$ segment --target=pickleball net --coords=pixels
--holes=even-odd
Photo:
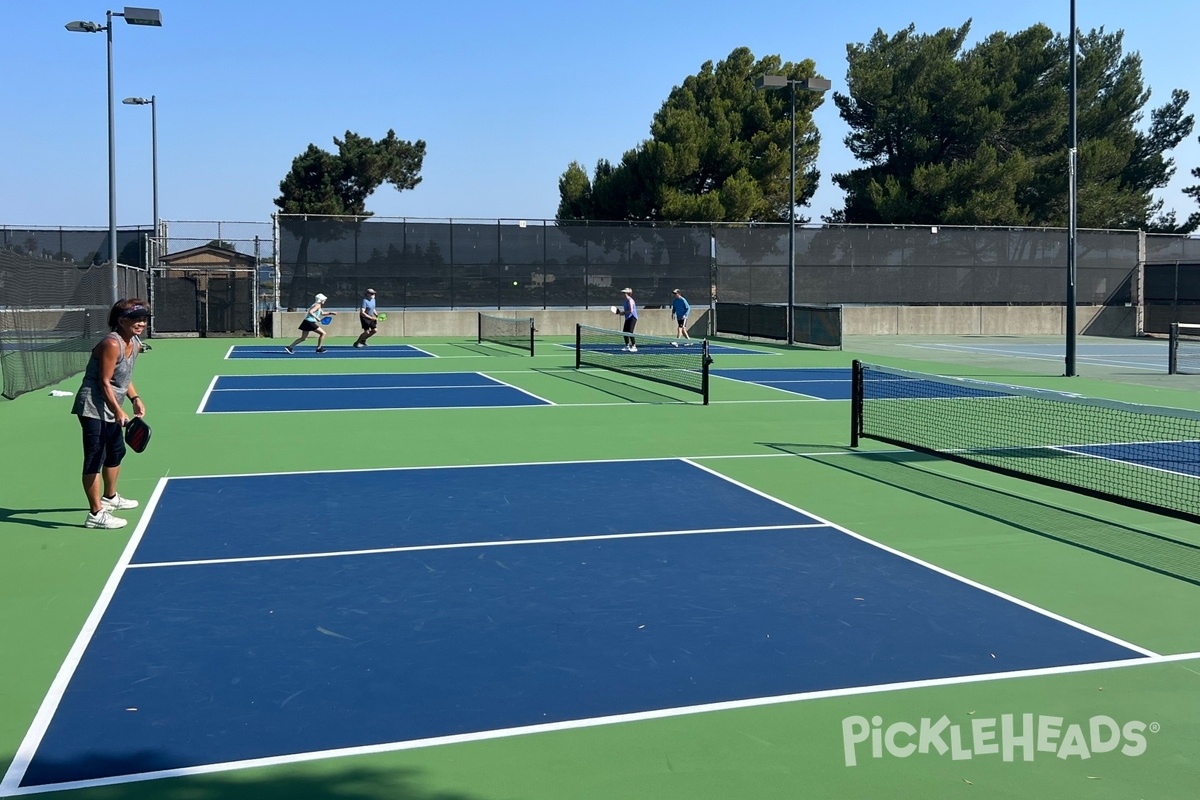
[[[1155,512],[1200,522],[1200,412],[1142,405],[968,379],[927,374],[859,362],[853,361],[851,445],[855,447],[865,438]]]
[[[83,370],[87,365],[92,347],[107,330],[108,306],[34,307],[0,306],[0,394],[11,399],[21,394],[51,385]]]
[[[1181,374],[1200,375],[1200,325],[1183,323],[1172,323],[1170,327],[1169,340],[1169,359],[1168,370],[1170,374]]]
[[[527,351],[531,356],[535,354],[535,326],[533,317],[512,317],[488,314],[479,311],[477,342],[481,344],[485,342],[503,345]]]
[[[709,354],[709,345],[706,339],[679,340],[675,338],[634,334],[637,351],[631,351],[626,346],[626,333],[577,323],[576,330],[576,368],[593,367],[673,386],[701,394],[704,405],[709,403],[709,370],[712,360]]]

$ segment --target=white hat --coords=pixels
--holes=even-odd
[[[627,287],[623,289],[622,288],[622,293],[626,293],[631,294],[633,293],[633,289]]]
[[[321,293],[316,293],[315,298],[316,302],[320,303],[324,303],[328,299],[327,296]]]

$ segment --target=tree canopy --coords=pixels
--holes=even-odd
[[[1069,44],[1042,24],[1016,34],[994,33],[969,50],[963,49],[971,21],[956,29],[947,28],[930,35],[917,34],[913,25],[889,37],[880,29],[867,44],[848,44],[847,94],[835,93],[834,101],[851,131],[844,142],[865,166],[832,177],[846,193],[845,206],[826,218],[835,222],[1064,226],[1068,216],[1068,126]],[[1151,112],[1149,131],[1136,130],[1151,92],[1143,86],[1140,55],[1122,53],[1123,33],[1106,33],[1103,28],[1080,36],[1077,73],[1078,221],[1085,227],[1177,230],[1173,212],[1165,215],[1152,192],[1165,186],[1174,173],[1174,162],[1164,154],[1192,133],[1194,119],[1182,113],[1189,93],[1175,89],[1169,102]]]
[[[756,91],[753,80],[761,74],[785,75],[790,81],[817,76],[812,60],[783,63],[778,55],[756,59],[750,50],[742,46],[714,66],[711,60],[673,89],[651,122],[651,137],[625,153],[618,164],[600,158],[590,179],[578,160],[571,163],[559,179],[560,202],[556,216],[561,220],[763,221],[790,219],[789,190],[791,130],[789,91]],[[810,114],[823,101],[819,94],[796,92],[797,206],[808,205],[820,177],[815,165],[820,139]]]
[[[347,131],[343,139],[333,138],[338,152],[334,154],[310,144],[307,149],[293,160],[291,170],[280,184],[281,196],[274,201],[283,213],[292,214],[371,216],[365,205],[367,198],[385,182],[400,190],[412,189],[418,184],[426,146],[424,141],[411,142],[398,139],[394,131],[390,129],[384,138],[378,141]]]

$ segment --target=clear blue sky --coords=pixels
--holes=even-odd
[[[983,0],[798,4],[778,0],[738,3],[720,0],[611,0],[427,3],[369,0],[317,3],[304,0],[160,0],[163,28],[134,27],[114,19],[114,47],[119,225],[149,224],[152,218],[151,108],[121,105],[122,97],[155,95],[157,103],[160,217],[170,220],[268,221],[290,161],[311,143],[333,151],[332,137],[348,130],[377,139],[392,127],[400,138],[428,142],[421,185],[403,193],[384,186],[367,201],[377,216],[552,219],[558,203],[557,180],[572,159],[591,169],[600,157],[615,161],[648,136],[650,120],[675,84],[739,46],[794,62],[811,57],[836,90],[844,88],[847,43],[866,42],[878,28],[890,35],[912,23],[924,34],[973,19],[972,42],[996,31],[1014,33],[1042,21],[1065,36],[1069,26],[1069,0]],[[104,34],[70,33],[63,26],[73,20],[103,21],[107,6],[92,0],[42,0],[6,4],[0,63],[4,74],[0,225],[107,226],[107,112]],[[1165,103],[1174,87],[1192,92],[1188,113],[1200,111],[1196,31],[1180,14],[1187,4],[1077,0],[1079,27],[1125,31],[1125,52],[1140,51],[1151,109]],[[856,166],[841,142],[847,132],[831,100],[814,113],[822,134],[821,185],[807,215],[815,219],[842,201],[829,176]],[[1198,181],[1188,173],[1200,164],[1200,145],[1195,132],[1175,153],[1177,175],[1161,196],[1183,219],[1198,206],[1179,190]]]

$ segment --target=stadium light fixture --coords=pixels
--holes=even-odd
[[[106,11],[106,25],[88,21],[73,21],[64,25],[69,32],[97,33],[102,31],[106,33],[107,45],[108,147],[108,163],[109,245],[109,257],[112,273],[111,281],[112,299],[114,303],[121,299],[118,277],[118,259],[116,225],[115,108],[114,102],[112,24],[114,16],[125,18],[127,23],[133,25],[161,27],[161,14],[158,9],[125,7],[122,12]]]
[[[795,237],[796,199],[795,194],[796,172],[796,89],[820,94],[831,89],[831,82],[827,79],[815,77],[793,80],[781,75],[770,75],[764,74],[755,79],[755,88],[759,90],[772,90],[786,87],[790,89],[791,121],[789,219],[788,296],[786,307],[787,345],[795,344],[794,317],[795,287]]]
[[[150,105],[152,121],[152,174],[153,196],[153,228],[151,262],[151,266],[158,266],[158,257],[160,250],[158,238],[160,225],[158,199],[157,141],[156,110],[156,98],[153,94],[150,98],[133,97],[125,98],[122,102],[127,105]]]

